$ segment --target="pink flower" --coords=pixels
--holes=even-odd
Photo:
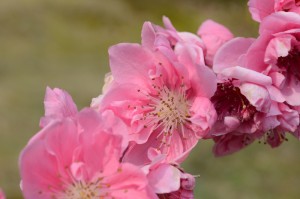
[[[291,12],[300,13],[300,1],[298,0],[249,0],[248,5],[253,19],[259,22],[260,22],[266,17],[271,14],[275,12],[285,11],[286,12]]]
[[[73,100],[71,96],[65,91],[58,88],[50,89],[52,88],[47,87],[44,102],[45,112],[45,116],[41,118],[40,123],[40,127],[44,127],[53,120],[60,119],[62,119],[66,117],[71,117],[76,115],[78,111],[76,105]]]
[[[277,98],[277,102],[285,103],[278,105],[277,112],[281,112],[277,116],[280,122],[279,132],[284,135],[283,131],[287,131],[293,133],[295,132],[299,125],[299,114],[296,107],[300,105],[300,87],[299,83],[300,77],[300,71],[298,66],[300,62],[299,34],[300,28],[300,15],[292,12],[277,12],[264,19],[260,26],[260,35],[256,41],[251,46],[245,55],[245,66],[255,65],[255,70],[265,74],[272,78],[272,83],[275,88],[277,94],[272,95]]]
[[[289,13],[279,12],[268,17],[260,24],[260,36],[251,46],[248,51],[245,58],[246,68],[250,65],[255,65],[255,70],[271,77],[273,83],[281,92],[288,104],[292,106],[300,106],[299,96],[300,98],[300,86],[298,83],[300,79],[300,71],[297,64],[300,63],[299,52],[300,52],[298,31],[300,30],[300,15],[295,13]]]
[[[243,106],[249,107],[246,115],[236,105],[226,106],[226,100],[221,100],[222,92],[225,99],[230,97],[224,93],[230,90],[219,86],[212,100],[216,107],[216,101],[222,109],[215,107],[220,118],[220,110],[232,110],[238,110],[240,119],[247,115],[253,122],[254,126],[248,126],[250,131],[241,130],[235,131],[241,127],[240,122],[225,114],[224,123],[228,130],[234,132],[232,136],[227,137],[222,134],[222,138],[214,139],[218,143],[215,151],[219,154],[222,148],[225,149],[222,144],[231,142],[231,139],[243,141],[245,136],[241,132],[251,133],[250,140],[257,139],[261,139],[273,147],[278,146],[285,140],[285,132],[289,132],[294,133],[299,125],[299,113],[292,107],[299,106],[300,88],[298,84],[299,79],[297,68],[298,57],[297,28],[300,23],[300,15],[293,13],[289,13],[279,12],[265,18],[260,27],[260,35],[257,40],[241,38],[234,39],[225,44],[216,54],[214,62],[214,71],[222,77],[232,78],[234,82],[242,80],[242,84],[239,83],[239,93],[246,97],[247,101],[242,97],[238,98],[243,101]],[[235,149],[239,147],[234,147],[227,151],[230,153]],[[215,129],[219,127],[219,122],[216,122]],[[248,84],[241,89],[240,85],[244,85]],[[216,134],[213,128],[212,134]],[[232,96],[228,102],[233,100]],[[240,143],[234,146],[241,146]],[[222,133],[222,124],[220,128]]]
[[[173,44],[169,38],[169,34],[157,34],[151,24],[145,22],[142,33],[142,46],[138,44],[119,44],[109,49],[111,71],[114,81],[112,85],[103,97],[99,106],[99,110],[108,109],[113,110],[130,127],[131,152],[137,155],[131,155],[131,157],[139,157],[139,162],[149,162],[146,156],[142,156],[137,154],[147,154],[147,150],[152,147],[160,150],[163,154],[167,154],[168,159],[180,162],[187,156],[190,151],[196,144],[198,140],[205,136],[212,126],[216,118],[216,114],[214,108],[209,99],[215,91],[216,87],[216,78],[214,74],[204,63],[203,51],[201,47],[192,42],[180,41]],[[176,34],[175,30],[171,30],[172,34]]]
[[[263,126],[270,110],[271,102],[270,96],[267,89],[262,85],[258,85],[256,81],[249,82],[242,78],[235,74],[233,69],[227,80],[221,81],[218,83],[218,87],[215,95],[211,98],[218,115],[218,119],[207,138],[213,138],[216,143],[213,150],[216,156],[227,155],[243,148],[252,142],[254,137],[263,130]],[[235,71],[243,71],[243,68],[234,67]],[[252,73],[249,70],[244,72]],[[224,75],[226,71],[222,74]]]
[[[126,132],[126,128],[122,122],[110,111],[103,112],[101,115],[90,109],[85,109],[72,118],[65,118],[51,122],[40,131],[28,144],[23,150],[20,156],[20,170],[22,182],[21,186],[25,199],[47,199],[54,198],[58,199],[107,198],[157,198],[154,194],[149,191],[146,175],[137,167],[129,163],[120,163],[120,159],[127,145]]]
[[[218,119],[209,136],[213,138],[216,143],[214,147],[214,152],[216,156],[227,155],[243,148],[253,142],[255,138],[258,138],[261,132],[269,130],[279,125],[274,121],[272,105],[272,95],[277,90],[272,85],[272,79],[269,77],[254,70],[249,65],[248,69],[244,67],[244,55],[255,40],[251,39],[235,38],[222,46],[215,57],[213,70],[218,74],[219,80],[217,91],[211,99],[218,114]]]

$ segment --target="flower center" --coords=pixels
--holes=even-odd
[[[288,141],[288,138],[286,138],[285,133],[277,130],[275,128],[274,130],[270,130],[265,133],[262,137],[261,139],[260,137],[259,143],[267,144],[267,143],[274,147],[280,145],[282,142],[287,141]]]
[[[56,199],[110,199],[114,198],[110,195],[110,189],[109,191],[110,184],[103,182],[104,177],[102,177],[90,182],[88,182],[81,180],[77,180],[70,174],[69,174],[72,180],[70,181],[63,178],[63,177],[59,175],[60,182],[61,182],[59,187],[48,185],[48,189],[51,193],[51,198]],[[44,194],[43,191],[39,191],[39,194],[42,195]]]
[[[188,109],[188,104],[186,99],[184,93],[176,92],[170,90],[166,87],[164,87],[161,91],[159,96],[157,96],[159,100],[155,100],[153,101],[155,106],[154,110],[150,112],[152,115],[156,115],[158,121],[163,123],[167,128],[167,129],[171,128],[175,128],[179,125],[184,123],[186,121],[185,120],[189,118]]]
[[[55,190],[51,190],[55,193],[55,192],[58,193],[52,196],[55,199],[103,199],[108,198],[106,199],[112,198],[108,190],[107,190],[110,186],[109,184],[105,183],[102,182],[103,178],[98,178],[96,181],[87,183],[88,182],[82,181],[75,181],[71,183],[63,183],[66,188],[62,191],[59,192]]]
[[[279,57],[277,61],[277,66],[280,68],[285,70],[287,74],[286,74],[288,78],[292,75],[293,75],[298,79],[296,80],[300,80],[300,53],[298,49],[294,48],[291,50],[290,50],[288,55],[284,57]]]
[[[231,116],[235,117],[241,121],[243,121],[242,122],[251,120],[256,112],[256,110],[254,106],[252,106],[245,96],[241,94],[240,90],[239,88],[234,86],[232,82],[234,80],[229,80],[229,81],[222,83],[218,83],[217,88],[217,90],[214,95],[211,99],[212,103],[213,103],[218,115],[218,120],[222,121],[226,116]]]
[[[73,184],[68,188],[68,189],[64,191],[64,196],[63,198],[67,199],[71,198],[78,199],[89,199],[96,198],[98,195],[98,188],[94,185],[87,184],[83,182],[77,182]]]
[[[170,142],[174,131],[179,132],[181,138],[185,139],[187,138],[184,132],[185,124],[189,121],[190,115],[189,111],[190,105],[186,95],[186,91],[185,86],[183,83],[183,77],[180,79],[182,80],[179,84],[172,87],[172,90],[164,84],[161,76],[152,79],[153,82],[152,86],[153,90],[148,93],[143,93],[148,99],[146,105],[142,106],[143,110],[143,117],[140,119],[144,121],[144,128],[152,128],[152,131],[156,130],[160,133],[157,134],[157,139],[160,139],[160,146],[157,147],[161,149],[170,146]],[[142,93],[142,91],[140,90],[137,91]]]

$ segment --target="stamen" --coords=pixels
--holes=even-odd
[[[161,141],[157,148],[163,151],[168,151],[168,149],[171,144],[172,137],[175,130],[181,134],[180,137],[186,138],[187,136],[185,132],[185,125],[189,123],[191,116],[189,110],[190,106],[189,102],[187,98],[187,92],[186,87],[183,81],[185,79],[182,77],[180,78],[178,84],[171,89],[164,82],[162,73],[158,77],[152,78],[152,91],[143,91],[138,88],[138,92],[147,97],[148,100],[147,103],[143,104],[143,113],[144,127],[151,127],[152,131],[158,130],[159,131],[156,136],[156,139]]]
[[[50,198],[57,199],[86,199],[113,198],[110,194],[110,190],[108,189],[112,186],[110,184],[105,182],[103,177],[99,177],[89,182],[88,182],[81,180],[76,180],[74,176],[72,174],[69,168],[66,165],[65,170],[66,173],[68,177],[69,178],[63,177],[59,174],[58,173],[58,177],[61,183],[58,187],[54,187],[50,185],[48,186],[48,190],[52,193]],[[122,172],[122,168],[120,168],[115,172]],[[41,196],[43,193],[42,191],[38,191],[38,192]]]

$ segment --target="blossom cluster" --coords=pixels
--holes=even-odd
[[[194,199],[195,176],[187,173],[180,166],[200,140],[210,139],[214,141],[213,153],[218,156],[231,154],[258,140],[277,148],[286,138],[286,133],[290,133],[299,139],[300,85],[300,17],[299,0],[250,0],[248,4],[253,19],[260,23],[258,38],[248,38],[236,37],[224,26],[211,20],[205,21],[199,28],[196,34],[177,31],[167,17],[163,17],[164,27],[146,21],[142,28],[141,43],[120,43],[109,48],[109,59],[111,72],[106,75],[102,93],[92,100],[91,105],[79,111],[69,94],[64,90],[47,88],[44,102],[46,115],[40,119],[40,131],[31,138],[21,153],[19,163],[21,178],[21,189],[26,199],[124,199],[128,198],[171,199]]]

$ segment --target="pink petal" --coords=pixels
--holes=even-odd
[[[277,64],[277,59],[280,57],[286,57],[289,53],[292,47],[291,44],[293,39],[295,39],[294,37],[290,36],[283,36],[281,37],[276,37],[270,40],[270,41],[266,49],[265,56],[265,60],[264,58],[265,63],[272,64]]]
[[[244,68],[239,66],[235,66],[235,67],[228,68],[223,70],[221,73],[221,75],[226,77],[231,78],[237,79],[244,82],[249,82],[258,84],[266,86],[271,85],[272,81],[272,80],[270,77],[258,72],[254,71],[250,69]]]
[[[265,34],[261,34],[251,45],[248,50],[245,56],[244,57],[244,61],[243,66],[247,68],[251,69],[258,72],[265,72],[268,66],[264,61],[265,56],[266,46],[267,46],[269,41],[272,37],[267,31]]]
[[[163,22],[165,27],[170,30],[175,31],[177,32],[173,25],[172,24],[169,18],[165,16],[163,16]]]
[[[138,99],[142,100],[145,99],[145,100],[148,98],[144,97],[139,97],[141,96],[139,92],[137,91],[140,89],[144,91],[146,90],[147,91],[148,90],[146,86],[141,84],[137,85],[135,84],[131,84],[131,82],[120,84],[116,84],[111,88],[107,91],[107,92],[103,97],[101,101],[101,105],[99,107],[100,110],[104,108],[106,108],[112,106],[112,102],[122,102],[122,101],[126,102],[126,101],[130,103],[128,105],[127,103],[127,109],[130,104],[131,101],[135,101]],[[126,111],[125,107],[123,107],[123,111]]]
[[[217,81],[216,76],[211,69],[203,65],[204,61],[198,61],[203,59],[203,54],[202,49],[198,47],[197,49],[190,45],[178,45],[175,50],[178,55],[178,58],[181,63],[185,66],[188,71],[189,75],[188,79],[190,80],[191,84],[195,91],[197,96],[206,97],[210,98],[214,93],[216,90],[217,85]]]
[[[281,32],[286,30],[295,29],[295,28],[299,29],[300,19],[300,17],[298,13],[288,12],[277,12],[265,18],[262,22],[259,29],[259,33],[262,34],[266,31],[270,32],[268,34],[276,33]]]
[[[287,103],[293,106],[299,106],[300,104],[300,91],[299,80],[295,78],[297,77],[292,76],[288,84],[287,82],[284,87],[283,87],[281,91],[285,98]]]
[[[196,48],[197,47],[203,49],[203,51],[206,51],[206,47],[202,39],[198,36],[192,33],[188,32],[178,32],[179,37],[180,35],[180,39],[179,43],[192,45]]]
[[[185,130],[184,131],[184,135],[182,135],[178,132],[174,132],[171,142],[170,141],[171,144],[167,158],[168,161],[173,162],[181,163],[187,158],[189,154],[196,145],[198,142],[199,138],[197,138],[194,131],[187,129]]]
[[[170,192],[178,190],[180,186],[180,176],[181,174],[179,170],[173,166],[166,164],[162,164],[162,165],[155,169],[150,171],[150,172],[147,177],[149,181],[150,187],[151,185],[154,191],[154,192],[159,194],[162,193],[170,193]]]
[[[268,75],[272,78],[272,82],[277,88],[281,89],[284,84],[285,80],[285,76],[281,73],[277,72],[272,72]]]
[[[73,151],[78,147],[79,141],[77,135],[77,131],[78,133],[77,127],[74,121],[70,119],[65,119],[65,120],[54,123],[51,128],[48,128],[44,138],[45,142],[45,147],[47,151],[51,154],[55,155],[56,158],[59,163],[60,168],[64,168],[70,166],[73,160]]]
[[[78,115],[78,122],[80,126],[80,142],[82,146],[83,160],[85,164],[89,165],[90,170],[95,171],[100,170],[104,170],[115,171],[119,165],[119,159],[122,155],[123,151],[128,146],[128,140],[124,141],[123,142],[123,138],[126,138],[128,133],[126,128],[123,129],[125,126],[120,119],[116,118],[112,112],[110,111],[103,112],[101,116],[97,113],[91,109],[83,109]],[[105,117],[105,120],[101,119]]]
[[[153,195],[147,191],[146,187],[147,185],[147,179],[145,174],[137,167],[131,164],[125,163],[123,163],[118,170],[118,172],[108,178],[106,182],[112,186],[108,187],[113,191],[110,193],[112,197],[117,198],[127,199],[138,198],[152,199]]]
[[[197,32],[197,33],[202,39],[203,40],[207,50],[206,59],[208,65],[212,65],[213,63],[213,59],[217,51],[224,43],[233,38],[233,34],[224,26],[211,20],[206,20],[200,27]]]
[[[232,39],[233,38],[233,34],[231,33],[229,29],[222,25],[212,20],[207,20],[202,23],[202,24],[199,28],[197,32],[197,33],[200,37],[207,36],[213,36],[218,37],[218,38],[223,40],[223,41]],[[216,45],[212,43],[211,43],[207,43],[209,44]],[[204,42],[206,43],[205,40]]]
[[[299,125],[299,115],[297,111],[291,109],[287,106],[284,104],[280,104],[280,107],[282,114],[279,119],[281,127],[286,130],[289,131],[294,132],[297,128]]]
[[[203,138],[207,133],[209,129],[211,129],[215,122],[217,118],[217,114],[215,109],[213,105],[209,99],[197,97],[194,101],[192,105],[191,110],[193,113],[191,118],[190,119],[193,125],[192,127],[198,138],[199,139]]]
[[[284,102],[285,100],[285,95],[284,97],[281,91],[283,90],[280,90],[277,88],[271,85],[270,85],[268,86],[267,87],[268,91],[270,94],[271,99],[277,102]]]
[[[41,198],[40,192],[49,199],[52,193],[48,191],[50,186],[57,188],[60,181],[57,176],[57,172],[58,166],[57,160],[54,155],[51,154],[46,150],[44,142],[37,142],[32,144],[24,150],[22,152],[19,159],[20,174],[22,178],[22,191],[25,198]]]
[[[154,45],[156,37],[155,32],[153,26],[150,22],[146,22],[143,24],[142,33],[142,46],[144,46],[151,49],[154,48]]]
[[[275,11],[274,8],[274,0],[249,0],[248,4],[249,8],[251,14],[253,19],[259,22],[261,22],[263,18],[264,18],[269,15]]]
[[[266,113],[269,111],[271,104],[271,100],[267,89],[263,87],[256,84],[248,83],[244,83],[239,87],[241,92],[258,111]]]
[[[140,85],[141,83],[142,85],[146,83],[146,77],[148,77],[148,72],[150,68],[152,68],[155,61],[151,53],[145,48],[137,44],[128,44],[124,43],[122,44],[118,44],[109,48],[109,55],[110,65],[113,77],[115,81],[121,84],[124,83],[128,83],[129,79],[132,84]]]
[[[152,161],[148,158],[147,153],[148,155],[148,150],[151,150],[156,147],[153,143],[155,138],[153,138],[155,136],[149,137],[149,141],[143,144],[137,144],[132,142],[129,146],[128,149],[124,155],[122,161],[124,162],[128,162],[134,164],[134,165],[143,166],[150,163]]]
[[[235,117],[226,116],[225,118],[224,116],[224,123],[226,127],[226,132],[231,132],[235,130],[240,126],[240,121]],[[223,130],[224,132],[224,129]]]
[[[292,9],[295,5],[297,1],[298,0],[277,0],[276,2],[275,0],[275,5],[274,7],[276,11],[288,10]]]
[[[254,41],[254,39],[250,38],[235,38],[223,45],[218,51],[215,56],[213,65],[213,69],[216,73],[220,73],[223,70],[229,67],[239,66],[243,66],[243,64],[242,55],[246,53],[249,48]]]
[[[45,117],[41,118],[40,125],[42,127],[46,126],[49,122],[55,119],[61,119],[65,117],[70,117],[74,116],[78,112],[75,104],[72,99],[72,98],[67,92],[57,88],[52,89],[48,87],[47,87],[44,101],[45,111]]]
[[[273,129],[279,126],[280,124],[280,123],[277,118],[278,117],[271,117],[273,116],[264,118],[262,125],[262,130],[265,131],[265,132],[271,130],[269,129]]]

